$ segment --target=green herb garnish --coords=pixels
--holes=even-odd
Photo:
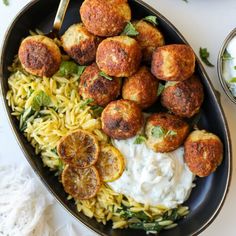
[[[178,215],[178,211],[177,209],[173,209],[175,210],[167,211],[159,221],[157,218],[157,220],[150,222],[143,221],[135,223],[130,224],[129,227],[135,229],[141,229],[147,231],[153,231],[160,232],[161,230],[171,226],[175,227],[178,224],[174,224],[174,222],[182,217],[179,213]]]
[[[118,209],[117,211],[120,215],[122,217],[126,219],[137,218],[137,219],[146,221],[150,220],[150,217],[147,215],[146,215],[144,211],[137,212],[133,212],[127,207],[123,205],[122,204],[122,209]]]
[[[152,136],[159,139],[159,138],[163,138],[169,136],[173,136],[177,135],[177,132],[172,130],[167,130],[160,126],[156,126],[152,128],[151,133]]]
[[[149,15],[151,16],[147,16],[142,19],[146,21],[150,23],[151,23],[155,26],[159,25],[158,24],[157,17],[155,16]]]
[[[177,132],[172,130],[169,130],[166,132],[166,136],[173,136],[177,135]]]
[[[31,106],[32,106],[32,109],[36,110],[34,111],[39,111],[41,107],[45,107],[49,105],[51,103],[51,99],[50,98],[44,91],[40,90],[38,94],[33,98]]]
[[[210,55],[208,51],[207,52],[207,48],[201,48],[201,46],[199,52],[201,60],[208,66],[210,67],[214,67],[215,66],[211,63],[210,63],[208,59]]]
[[[232,67],[235,69],[233,70],[236,70],[236,66]]]
[[[61,76],[67,76],[71,75],[76,74],[79,76],[81,75],[86,67],[87,66],[80,66],[75,63],[76,62],[70,61],[63,61],[60,66],[58,73]]]
[[[146,137],[143,135],[138,135],[135,140],[134,143],[135,144],[140,144],[146,141]]]
[[[236,83],[236,77],[234,77],[228,82],[232,83]]]
[[[87,66],[78,66],[77,76],[78,75],[80,77],[84,71],[86,67]]]
[[[160,126],[156,126],[152,128],[151,135],[156,138],[160,138],[164,137],[166,132],[165,133],[165,129],[164,129]]]
[[[101,115],[101,114],[104,108],[100,106],[96,105],[94,106],[92,106],[91,109],[93,111],[93,115],[96,117],[102,116]]]
[[[3,4],[6,6],[10,5],[9,4],[9,0],[3,0]]]
[[[165,85],[164,85],[161,83],[159,83],[158,87],[157,96],[160,96],[164,89],[165,89]]]
[[[133,36],[137,36],[139,33],[135,28],[133,24],[130,22],[129,21],[121,34],[122,35]]]
[[[84,100],[81,105],[80,108],[82,109],[86,108],[84,107],[86,106],[93,102],[95,100],[91,98],[87,98],[89,99]]]
[[[32,121],[39,115],[39,112],[32,109],[32,107],[27,108],[21,115],[20,118],[20,122],[19,127],[20,131],[24,131],[27,127],[27,124]]]
[[[102,71],[101,72],[100,70],[99,75],[107,79],[108,80],[112,81],[113,79],[113,78],[109,76],[105,73]]]
[[[230,60],[234,59],[231,55],[227,50],[226,48],[222,57],[223,60]]]

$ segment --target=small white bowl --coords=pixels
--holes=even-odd
[[[219,53],[218,57],[217,66],[218,75],[220,80],[220,82],[224,91],[228,97],[232,102],[236,104],[236,97],[233,96],[232,92],[231,92],[227,83],[223,75],[223,56],[225,51],[231,40],[235,37],[236,37],[236,28],[234,28],[228,35],[224,41]]]

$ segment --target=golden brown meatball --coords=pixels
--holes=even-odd
[[[121,80],[122,79],[113,77],[112,80],[109,80],[104,77],[100,75],[100,71],[95,62],[92,65],[88,66],[80,77],[79,92],[83,99],[87,99],[89,98],[93,99],[93,103],[91,103],[95,105],[105,106],[111,101],[116,99],[120,93],[121,85]]]
[[[141,49],[136,40],[133,39],[127,36],[115,36],[117,37],[108,38],[104,40],[99,44],[96,55],[96,61],[99,68],[107,74],[111,76],[122,77],[126,77],[130,76],[135,73],[138,69],[141,61]]]
[[[193,75],[195,67],[195,55],[191,47],[183,44],[171,44],[173,45],[168,45],[160,47],[159,47],[154,51],[152,60],[152,64],[151,68],[152,72],[158,79],[168,81],[182,81],[187,79]]]
[[[136,37],[136,39],[141,47],[144,61],[151,62],[152,56],[153,53],[156,48],[164,45],[165,44],[163,35],[162,34],[156,27],[149,23],[143,20],[141,20],[133,23],[136,29],[139,33]]]
[[[204,98],[203,87],[200,81],[197,76],[193,75],[190,79],[184,81],[176,82],[167,82],[164,90],[161,95],[161,101],[162,105],[175,114],[181,117],[187,117],[189,118],[198,113],[202,104]]]
[[[157,100],[158,82],[156,78],[150,73],[147,67],[143,66],[132,76],[125,79],[122,90],[122,97],[125,99],[131,100],[135,102],[142,108],[146,108],[150,106]]]
[[[146,124],[145,131],[147,138],[147,146],[156,152],[169,152],[174,150],[180,146],[183,142],[187,136],[189,132],[189,126],[187,123],[177,116],[166,113],[158,113],[151,115],[148,119]]]
[[[103,111],[101,116],[102,124],[102,128],[105,133],[109,136],[115,139],[125,139],[130,138],[134,136],[141,130],[143,122],[143,117],[140,109],[139,106],[135,103],[131,101],[121,99],[123,100],[117,100],[110,103],[109,103]]]
[[[85,0],[82,5],[80,9],[81,20],[85,25],[88,30],[95,35],[106,37],[110,36],[114,36],[120,34],[127,23],[131,18],[131,11],[129,6],[126,0]]]
[[[75,24],[71,26],[70,26],[61,38],[62,46],[66,53],[78,63],[81,65],[86,65],[94,61],[95,61],[97,47],[100,41],[100,39],[87,31],[87,29],[82,25],[84,24]]]
[[[23,40],[20,46],[18,54],[19,55],[19,59],[24,69],[31,74],[43,77],[43,76],[48,77],[52,76],[53,74],[57,72],[60,66],[61,60],[61,55],[60,51],[58,47],[53,40],[45,36],[37,35],[33,36],[29,36]]]
[[[186,140],[184,146],[184,151],[185,149],[184,155],[185,161],[189,168],[191,172],[195,174],[200,177],[204,177],[209,175],[216,170],[217,167],[221,164],[223,157],[223,145],[219,137],[214,134],[208,132],[204,130],[196,130],[191,133]]]

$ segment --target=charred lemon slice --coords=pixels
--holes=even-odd
[[[62,160],[66,163],[78,168],[86,168],[92,165],[97,161],[99,152],[99,147],[97,139],[90,133],[82,130],[78,130],[60,139],[59,144],[58,142],[57,150],[58,154]]]
[[[95,196],[98,191],[100,187],[100,178],[97,169],[93,166],[84,169],[73,167],[69,165],[67,165],[63,171],[62,174],[62,183],[64,187],[64,190],[74,198],[82,200],[89,199]]]
[[[122,154],[114,147],[109,145],[110,146],[101,146],[99,157],[96,163],[96,168],[97,168],[101,178],[104,182],[111,182],[117,179],[122,175],[124,168],[124,159]]]

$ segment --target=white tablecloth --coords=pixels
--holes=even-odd
[[[147,0],[145,1],[155,8],[171,21],[179,30],[184,36],[198,55],[199,47],[206,47],[210,53],[210,61],[216,65],[218,52],[225,37],[236,25],[236,0],[188,0],[188,3],[182,0]],[[220,213],[216,219],[201,235],[207,236],[214,235],[236,235],[235,219],[236,205],[236,174],[234,165],[233,170],[232,182],[229,193],[225,203]],[[1,101],[0,106],[0,164],[5,164],[22,163],[28,165],[15,139],[7,120],[6,115]],[[228,122],[231,133],[232,143],[233,149],[236,143],[236,107],[225,95],[220,85],[217,74],[216,67],[212,68],[206,67],[206,70],[214,86],[221,94],[221,100]],[[71,222],[77,231],[77,235],[95,235],[72,217],[56,202],[51,210],[53,211],[52,225],[57,228]],[[29,0],[10,0],[10,5],[6,7],[0,1],[0,45],[4,39],[4,34],[11,21],[17,13]],[[63,235],[63,229],[56,234]],[[236,158],[235,149],[232,158]]]

